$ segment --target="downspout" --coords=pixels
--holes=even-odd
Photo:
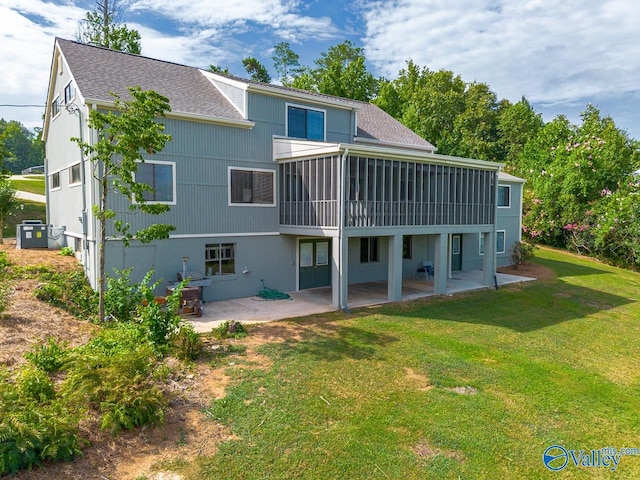
[[[82,199],[82,210],[80,219],[82,226],[82,263],[84,270],[86,276],[87,273],[87,260],[88,236],[86,187],[85,158],[83,148],[79,147],[80,151],[81,169]],[[81,108],[74,103],[73,103],[66,106],[67,111],[78,115],[79,131],[79,137],[80,143],[84,143],[83,114]]]
[[[348,307],[347,302],[343,296],[343,286],[344,282],[349,280],[344,278],[343,266],[344,252],[343,236],[344,234],[344,215],[345,197],[344,199],[346,168],[346,161],[348,154],[348,147],[345,147],[344,153],[342,154],[340,166],[340,176],[338,196],[339,200],[338,230],[339,250],[339,272],[338,277],[339,279],[338,292],[340,308],[344,311],[348,313]]]

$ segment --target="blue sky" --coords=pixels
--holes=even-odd
[[[211,64],[226,66],[236,75],[244,75],[241,59],[253,55],[263,62],[275,77],[271,60],[273,45],[286,40],[300,57],[301,64],[312,66],[314,60],[331,46],[347,40],[364,49],[371,70],[375,75],[393,79],[409,59],[432,70],[449,69],[467,81],[486,82],[499,97],[515,102],[525,95],[547,122],[559,114],[565,114],[576,124],[587,103],[592,103],[635,138],[640,139],[640,2],[627,0],[350,0],[119,0],[128,27],[137,29],[142,37],[142,55],[204,68]],[[96,5],[93,0],[0,0],[0,104],[44,105],[54,37],[74,39],[79,20]],[[30,128],[41,126],[42,108],[0,107],[0,117],[20,121]]]

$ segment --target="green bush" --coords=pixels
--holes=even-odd
[[[45,402],[54,398],[55,392],[52,381],[44,370],[34,365],[27,365],[20,370],[18,375],[16,385],[20,395],[34,400],[39,403]]]
[[[105,293],[105,312],[106,316],[114,318],[119,321],[131,321],[134,317],[135,312],[142,303],[144,299],[144,295],[140,285],[135,283],[131,283],[130,277],[132,268],[123,270],[115,270],[116,276],[108,278],[107,285],[107,289]],[[142,284],[147,285],[153,272],[149,271],[144,278]]]
[[[140,305],[137,312],[138,316],[138,321],[146,328],[149,339],[156,348],[159,353],[166,353],[167,347],[171,338],[178,330],[180,325],[181,319],[178,313],[180,308],[181,294],[184,283],[181,283],[166,299],[166,303],[162,304],[158,304],[155,300],[153,289],[142,284],[141,288],[144,298],[144,304]]]
[[[72,247],[64,246],[66,247],[62,247],[59,253],[62,256],[75,256],[75,251]]]
[[[97,312],[98,300],[97,293],[92,289],[87,280],[84,272],[81,268],[77,268],[70,271],[64,272],[58,272],[47,269],[39,272],[39,278],[42,283],[34,290],[34,295],[41,300],[63,309],[78,317],[87,319],[95,316]]]
[[[247,337],[248,333],[246,329],[242,323],[234,320],[226,321],[219,325],[220,326],[212,328],[212,336],[219,339],[228,338],[242,338]]]
[[[46,342],[37,344],[32,348],[30,352],[25,353],[24,357],[32,364],[42,369],[46,372],[56,372],[62,367],[65,361],[67,352],[66,347],[59,344],[55,338],[49,337]]]
[[[33,378],[32,373],[19,372],[18,384],[14,384],[6,370],[0,370],[0,476],[40,464],[45,460],[69,460],[81,453],[78,431],[79,418],[77,412],[72,411],[60,400],[40,402],[33,398],[32,391],[33,384],[28,378]],[[36,368],[32,366],[27,366],[28,371]],[[45,372],[34,375],[40,376]]]
[[[175,336],[173,343],[175,347],[175,355],[179,358],[185,360],[195,360],[199,358],[202,352],[203,344],[201,337],[195,330],[191,324],[183,323]]]
[[[526,261],[533,257],[534,249],[534,245],[526,242],[521,242],[519,241],[514,243],[512,248],[510,257],[513,268],[517,269],[519,265],[524,265]]]
[[[145,330],[138,324],[126,323],[116,323],[103,329],[86,345],[76,348],[70,354],[67,364],[67,376],[61,387],[61,393],[74,405],[80,406],[88,402],[90,407],[99,413],[102,428],[113,432],[151,423],[159,423],[163,419],[166,400],[160,390],[152,384],[150,378],[157,362],[156,352],[152,344],[147,339]]]

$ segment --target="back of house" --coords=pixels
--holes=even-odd
[[[511,246],[520,239],[522,180],[500,172],[502,164],[436,154],[435,147],[372,104],[249,81],[177,64],[59,39],[55,40],[44,129],[49,224],[63,229],[64,244],[74,247],[94,287],[97,281],[97,224],[92,208],[99,195],[92,160],[84,157],[73,137],[95,143],[97,133],[86,125],[90,110],[113,108],[112,91],[127,100],[129,86],[153,90],[170,99],[171,111],[161,121],[172,138],[163,151],[145,156],[135,178],[155,188],[147,201],[169,204],[170,211],[159,216],[127,214],[131,200],[112,193],[108,203],[134,230],[156,221],[177,227],[169,239],[146,244],[135,241],[125,248],[112,230],[106,245],[107,274],[116,269],[133,268],[133,279],[140,279],[151,267],[164,283],[174,282],[185,269],[200,280],[206,302],[254,295],[265,285],[286,292],[318,287],[331,287],[334,307],[348,307],[348,285],[368,281],[387,281],[389,300],[401,299],[403,278],[411,277],[425,261],[434,264],[434,292],[446,293],[446,283],[456,270],[483,269],[486,284],[491,286],[496,267],[508,263]]]

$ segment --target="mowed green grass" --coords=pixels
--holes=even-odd
[[[351,315],[335,314],[329,323],[312,318],[300,320],[309,332],[302,341],[264,345],[260,350],[274,362],[267,370],[244,364],[241,356],[227,369],[232,378],[225,398],[213,402],[206,412],[212,420],[228,424],[237,438],[222,444],[215,456],[165,465],[192,479],[489,479],[640,478],[640,456],[623,456],[616,470],[568,465],[560,472],[550,472],[541,460],[546,447],[560,444],[568,450],[640,447],[640,275],[547,249],[537,251],[535,261],[555,270],[557,278],[491,290],[355,311]]]
[[[25,220],[40,220],[44,223],[46,223],[46,205],[43,203],[35,202],[24,200],[19,200],[23,207],[17,210],[14,215],[10,216],[7,220],[4,228],[3,229],[3,237],[5,238],[16,237],[16,226],[20,224]]]
[[[28,176],[21,178],[12,178],[11,180],[13,188],[20,191],[23,191],[41,195],[45,195],[45,179],[44,175],[36,175],[32,176]]]

